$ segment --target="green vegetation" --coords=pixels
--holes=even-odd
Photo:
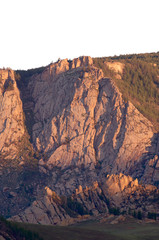
[[[102,240],[151,240],[149,239],[154,240],[158,239],[159,233],[159,226],[156,222],[156,224],[147,224],[143,223],[139,224],[133,219],[128,219],[126,222],[117,224],[113,224],[101,223],[97,221],[88,221],[78,224],[71,226],[62,227],[60,226],[50,226],[38,225],[19,223],[19,226],[25,227],[25,229],[32,230],[38,232],[39,236],[43,237],[44,240],[61,239],[66,240],[97,240],[95,239]]]
[[[156,220],[157,216],[157,214],[156,213],[148,212],[148,217],[149,219],[153,219]]]
[[[112,214],[116,215],[120,215],[120,209],[118,208],[109,208],[109,213]]]
[[[94,58],[93,60],[94,64],[97,68],[101,68],[103,72],[105,77],[113,78],[114,80],[115,76],[115,74],[111,69],[110,71],[109,67],[104,63],[109,60],[106,58]]]
[[[105,77],[113,78],[123,95],[125,101],[129,100],[137,107],[139,111],[153,123],[156,130],[159,130],[159,52],[157,53],[148,54],[130,55],[123,55],[118,57],[102,58],[94,58],[94,65],[103,69]],[[117,61],[123,63],[125,65],[121,79],[116,78],[116,73],[108,68],[105,63],[105,62],[109,61]]]
[[[132,60],[131,63],[126,64],[125,67],[122,80],[116,82],[119,88],[123,94],[124,98],[132,101],[134,105],[138,108],[140,112],[157,125],[159,124],[159,110],[158,106],[159,102],[159,91],[158,87],[159,81],[158,75],[159,77],[159,72],[158,68],[155,67],[148,63],[144,62],[140,60]]]
[[[135,59],[143,60],[144,62],[153,63],[157,64],[159,67],[159,52],[155,53],[151,53],[139,54],[129,54],[116,56],[112,57],[107,57],[103,59],[107,59],[108,61],[113,60],[117,61],[120,60],[127,60],[125,61]]]
[[[8,221],[4,218],[1,215],[0,220],[0,236],[1,234],[1,230],[3,234],[6,234],[7,238],[4,238],[9,240],[13,238],[12,237],[16,238],[18,240],[24,239],[25,240],[43,240],[43,238],[41,238],[38,234],[24,228],[19,226],[17,223],[12,222]]]
[[[88,211],[86,211],[81,203],[76,200],[75,200],[70,197],[66,198],[68,197],[62,196],[61,199],[61,205],[65,210],[71,217],[77,217],[77,215],[82,215],[80,216],[87,214],[89,214]]]
[[[137,213],[137,217],[140,221],[142,218],[142,213],[143,212],[139,211]]]

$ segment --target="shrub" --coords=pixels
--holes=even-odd
[[[88,214],[88,210],[87,212],[83,207],[81,203],[76,200],[74,200],[70,197],[66,198],[68,197],[62,196],[61,199],[61,205],[65,210],[71,217],[76,217],[79,213],[79,215],[83,215]]]
[[[109,213],[112,214],[116,215],[120,215],[120,209],[118,208],[109,208]]]
[[[136,211],[133,212],[133,217],[136,218],[137,216]]]
[[[150,219],[152,219],[156,220],[157,214],[152,212],[148,212],[148,216],[146,216]]]
[[[141,220],[142,218],[142,212],[139,210],[137,213],[134,209],[133,216],[133,217],[138,219]]]
[[[137,217],[140,221],[142,218],[142,214],[140,210],[139,210],[137,214]]]

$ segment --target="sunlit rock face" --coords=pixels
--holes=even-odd
[[[83,188],[80,184],[71,196],[67,197],[59,196],[47,186],[45,188],[45,193],[43,197],[38,200],[34,201],[31,206],[30,206],[20,213],[12,217],[11,220],[22,222],[27,222],[39,224],[66,225],[72,224],[81,221],[97,217],[99,219],[104,216],[107,219],[112,208],[113,209],[118,209],[121,213],[130,214],[131,211],[140,211],[145,214],[142,216],[147,216],[148,212],[154,212],[159,213],[158,208],[158,202],[154,200],[157,193],[159,192],[155,186],[149,185],[145,185],[143,186],[138,183],[138,180],[120,173],[117,175],[113,174],[106,177],[102,184],[97,182],[98,181],[93,182],[91,186]],[[75,205],[79,207],[75,208]]]
[[[28,79],[28,84],[25,90],[30,96],[29,101],[22,104],[14,76],[14,72],[9,69],[0,71],[1,82],[0,109],[0,145],[1,153],[7,157],[13,159],[18,155],[20,150],[21,139],[25,132],[23,111],[24,105],[28,110],[30,105],[33,119],[32,124],[32,141],[34,149],[44,153],[45,157],[39,161],[39,171],[45,174],[52,173],[52,179],[49,185],[60,193],[71,193],[79,184],[83,187],[97,180],[101,181],[108,174],[117,174],[122,173],[136,177],[147,183],[153,183],[158,181],[158,156],[156,143],[151,123],[129,102],[124,102],[121,94],[112,79],[104,77],[102,70],[94,66],[92,58],[88,57],[80,57],[71,61],[66,59],[54,63],[45,68],[42,73],[34,75]],[[120,68],[124,68],[123,64]]]
[[[90,182],[91,178],[95,180],[106,175],[108,173],[124,173],[133,175],[136,178],[134,167],[141,162],[143,158],[150,150],[152,151],[153,132],[151,123],[129,102],[124,102],[121,94],[112,79],[103,77],[103,71],[93,66],[93,60],[89,57],[80,57],[72,61],[66,60],[61,60],[48,66],[41,74],[33,75],[29,82],[28,88],[34,101],[34,118],[35,122],[32,129],[33,142],[37,149],[46,153],[48,157],[39,168],[44,172],[58,167],[64,170],[68,168],[75,169],[76,173],[83,172],[83,168],[91,172],[88,177]],[[72,176],[67,182],[67,189],[71,189],[75,188],[77,180]],[[64,191],[64,178],[61,183],[58,179],[58,188]],[[79,184],[85,185],[86,177],[78,178]],[[96,168],[100,169],[97,176]],[[71,170],[68,170],[69,174]]]
[[[2,156],[3,154],[3,158],[8,158],[12,159],[16,157],[19,151],[18,146],[25,131],[24,129],[24,125],[23,110],[19,92],[14,76],[14,71],[9,69],[5,69],[7,70],[0,70],[0,151]]]
[[[16,209],[11,215],[18,214],[12,219],[19,221],[47,224],[70,224],[81,220],[69,215],[65,201],[61,196],[70,197],[76,202],[81,203],[87,214],[96,216],[109,211],[108,196],[112,207],[119,207],[126,212],[130,206],[134,209],[139,207],[136,202],[140,203],[148,211],[152,210],[149,195],[157,190],[150,186],[142,187],[140,183],[158,184],[159,180],[159,146],[158,135],[154,134],[152,125],[133,105],[130,101],[125,102],[120,92],[112,79],[105,77],[102,70],[93,65],[93,60],[89,57],[82,57],[72,60],[60,60],[45,67],[41,73],[36,73],[26,79],[20,79],[27,81],[24,89],[20,88],[23,106],[20,97],[19,91],[16,84],[13,70],[0,70],[0,140],[1,160],[6,158],[19,160],[19,176],[15,170],[16,177],[10,172],[10,184],[8,188],[8,175],[6,175],[3,185],[0,190],[2,194],[1,205],[9,196]],[[26,145],[22,139],[28,128],[31,135],[31,144],[27,138]],[[112,67],[119,71],[121,78],[124,66],[116,63]],[[29,125],[27,116],[24,125],[24,112],[31,115]],[[30,168],[36,157],[36,165],[34,169]],[[7,201],[4,207],[6,213],[9,205]],[[0,177],[5,172],[0,168]]]

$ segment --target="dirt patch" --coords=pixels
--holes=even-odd
[[[114,71],[115,73],[119,74],[123,74],[123,69],[124,71],[125,64],[120,62],[105,62],[105,63],[109,68],[109,69]]]

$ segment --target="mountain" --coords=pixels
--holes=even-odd
[[[133,215],[135,212],[136,216],[140,213],[142,218],[147,217],[151,212],[152,218],[157,216],[158,212],[159,196],[159,191],[156,187],[151,185],[147,185],[143,186],[139,184],[137,179],[133,180],[130,176],[126,176],[120,173],[119,175],[108,175],[102,183],[95,182],[89,187],[83,189],[81,185],[74,192],[71,196],[59,196],[53,191],[47,187],[45,189],[45,195],[37,200],[29,207],[19,214],[11,218],[12,221],[21,222],[27,222],[36,224],[61,225],[67,225],[76,223],[82,221],[99,218],[107,219],[110,214],[118,215],[123,214],[128,214]]]
[[[156,124],[158,119],[151,121],[147,119],[147,115],[140,112],[134,105],[136,104],[145,106],[144,98],[139,102],[139,95],[132,95],[131,89],[136,83],[139,76],[135,78],[131,88],[129,84],[124,92],[124,84],[128,84],[125,80],[127,71],[127,65],[133,69],[128,76],[128,79],[134,71],[135,67],[139,60],[123,59],[98,59],[93,59],[89,57],[80,57],[73,60],[60,60],[43,68],[14,72],[9,69],[0,71],[1,81],[0,122],[1,154],[0,158],[1,164],[1,185],[0,189],[1,195],[0,202],[2,215],[20,221],[49,224],[68,224],[88,218],[120,209],[124,213],[132,212],[136,209],[143,212],[143,216],[147,216],[148,212],[156,212],[158,204],[159,162],[159,141]],[[157,80],[158,72],[151,67],[155,62],[145,62],[145,70],[150,64],[149,75],[153,75],[152,89],[155,89],[149,100],[154,102],[152,107],[156,107],[158,97]],[[144,72],[140,71],[140,78],[144,76]],[[130,94],[130,101],[125,94]],[[143,67],[140,61],[139,70]],[[156,60],[156,70],[158,65]],[[144,83],[144,78],[140,79]]]

